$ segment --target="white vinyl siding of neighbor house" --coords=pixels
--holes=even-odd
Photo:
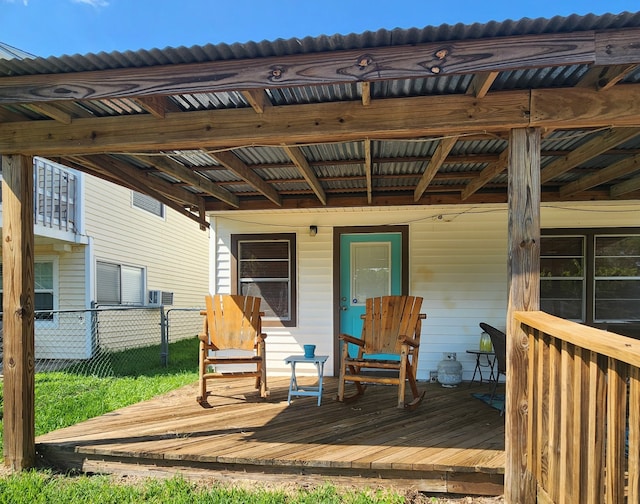
[[[200,230],[198,224],[170,209],[165,209],[165,217],[160,217],[132,205],[132,191],[88,175],[85,179],[85,211],[86,233],[94,239],[94,261],[98,261],[144,268],[146,280],[145,292],[151,289],[174,293],[173,306],[188,307],[202,307],[209,287],[209,232]]]
[[[297,232],[297,248],[298,322],[296,327],[266,327],[268,367],[269,373],[287,375],[289,371],[283,361],[287,355],[302,353],[302,344],[317,344],[316,353],[330,355],[326,368],[326,375],[336,374],[333,363],[333,228],[347,226],[409,225],[409,294],[424,297],[423,310],[428,316],[423,324],[418,375],[419,380],[428,380],[430,371],[435,371],[443,353],[455,352],[463,367],[463,379],[471,379],[475,361],[465,350],[478,348],[481,331],[478,325],[482,320],[504,330],[508,290],[507,279],[507,205],[482,205],[478,206],[416,207],[274,212],[220,213],[212,218],[212,290],[222,293],[231,292],[230,253],[231,234]],[[541,225],[546,228],[573,227],[640,226],[640,202],[600,203],[545,204],[541,210]],[[309,236],[309,225],[318,226],[317,236]]]

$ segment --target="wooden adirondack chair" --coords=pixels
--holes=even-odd
[[[420,313],[423,298],[408,296],[385,296],[367,299],[361,338],[357,338],[346,334],[341,334],[342,346],[341,361],[337,401],[349,401],[355,399],[364,393],[365,389],[364,383],[398,384],[398,408],[415,408],[422,400],[425,394],[418,391],[416,378],[421,329],[421,322],[427,315]],[[345,398],[345,382],[354,382],[356,386],[356,393]],[[405,385],[408,380],[413,396],[412,402],[405,404]],[[356,344],[358,351],[356,357],[349,356],[348,343]],[[396,354],[400,359],[378,358],[379,354]],[[367,355],[377,356],[372,358]]]
[[[261,298],[257,297],[233,295],[221,295],[205,296],[206,310],[200,313],[205,316],[202,332],[199,336],[199,389],[198,402],[203,403],[207,401],[207,381],[212,379],[242,377],[256,377],[256,388],[259,388],[261,397],[268,396],[266,369],[265,340],[266,334],[262,333],[260,308]],[[223,364],[255,364],[256,370],[220,372],[216,370],[215,366]],[[224,356],[210,353],[226,350],[240,350],[251,351],[254,355],[234,356]],[[210,371],[208,366],[214,366]]]

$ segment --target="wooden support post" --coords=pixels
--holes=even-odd
[[[540,129],[515,129],[510,132],[508,174],[508,203],[509,211],[508,228],[508,282],[509,288],[506,326],[507,340],[506,405],[505,438],[506,461],[504,490],[506,503],[523,504],[536,502],[536,487],[534,477],[529,470],[526,459],[527,449],[526,442],[528,414],[527,391],[528,345],[527,336],[513,318],[513,312],[519,310],[538,310],[540,298],[539,284],[540,244],[540,203],[541,199],[540,172]]]
[[[4,387],[4,464],[15,471],[33,467],[35,462],[34,390],[35,386],[34,347],[34,235],[33,212],[34,185],[33,180],[33,158],[29,156],[11,155],[2,157],[3,180],[2,187],[3,220],[2,239],[3,295],[3,342],[4,346],[3,361]]]

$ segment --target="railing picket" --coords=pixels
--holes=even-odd
[[[629,431],[628,454],[628,480],[627,484],[628,492],[628,503],[640,502],[640,369],[634,367],[630,369],[629,402],[629,416],[628,425]]]
[[[549,406],[548,455],[548,490],[553,502],[558,502],[560,497],[561,490],[560,485],[560,438],[561,434],[560,430],[561,412],[560,398],[562,394],[562,386],[560,373],[561,365],[561,354],[559,346],[560,342],[552,337],[549,348],[549,356],[550,366],[548,402]]]
[[[573,435],[570,447],[571,448],[569,465],[572,472],[573,493],[575,501],[580,502],[584,502],[587,484],[586,463],[586,451],[580,448],[586,446],[587,438],[587,430],[583,419],[587,417],[588,411],[588,374],[587,353],[584,349],[572,345],[574,354],[573,387],[573,400],[574,406],[572,419],[573,427]]]
[[[608,389],[607,416],[606,463],[605,487],[607,503],[616,504],[624,502],[625,441],[626,417],[626,365],[613,358],[609,358],[607,384]]]

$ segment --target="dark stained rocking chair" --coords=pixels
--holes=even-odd
[[[495,355],[497,366],[495,374],[495,379],[491,395],[490,402],[493,402],[496,392],[500,377],[500,375],[504,375],[506,379],[506,369],[507,365],[506,360],[506,336],[504,332],[486,323],[482,322],[479,325],[483,331],[489,334]],[[504,412],[504,406],[501,413],[502,415]]]
[[[262,333],[260,308],[261,298],[257,297],[233,295],[217,295],[205,295],[206,310],[200,313],[205,316],[202,332],[199,336],[199,394],[196,400],[202,404],[207,401],[207,381],[212,379],[242,377],[255,377],[257,390],[259,387],[261,397],[267,397],[269,393],[267,386],[265,344],[266,334]],[[253,364],[256,370],[228,372],[217,372],[215,366],[225,364]],[[211,352],[217,352],[223,350],[239,350],[252,351],[254,355],[236,356],[225,356],[211,355]],[[210,365],[214,366],[214,371],[207,370]]]
[[[425,392],[420,393],[417,386],[416,378],[421,330],[421,322],[427,315],[420,313],[423,298],[408,296],[386,296],[367,299],[361,338],[357,338],[346,334],[341,334],[342,350],[337,400],[343,402],[354,400],[365,392],[365,383],[377,383],[398,385],[398,408],[414,409],[423,399]],[[345,396],[345,382],[355,382],[357,392],[350,396]],[[394,354],[399,356],[399,360],[389,359],[367,358],[367,355]],[[411,402],[405,404],[405,385],[408,380],[413,396]],[[349,343],[356,345],[358,349],[357,356],[351,357],[348,350]],[[390,370],[393,375],[388,377]]]

